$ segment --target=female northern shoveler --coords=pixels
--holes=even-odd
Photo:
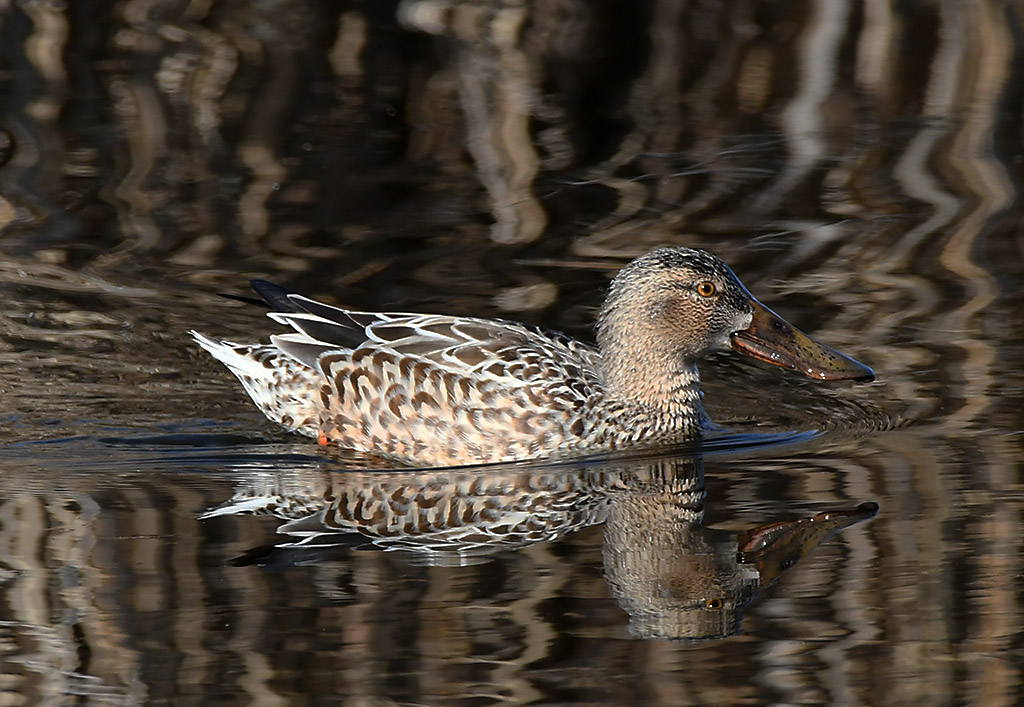
[[[264,281],[252,281],[253,287],[275,310],[268,316],[295,331],[271,337],[270,345],[225,343],[191,332],[200,345],[230,368],[266,416],[286,428],[342,447],[371,452],[413,465],[447,466],[583,454],[640,446],[665,444],[697,436],[706,419],[701,404],[696,359],[708,351],[731,348],[765,362],[797,370],[817,380],[873,380],[872,370],[803,334],[758,302],[723,262],[705,251],[665,247],[632,261],[615,276],[597,322],[597,348],[558,333],[506,321],[424,314],[355,312],[325,305]]]

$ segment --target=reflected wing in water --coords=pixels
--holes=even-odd
[[[352,547],[352,533],[361,539],[363,545],[389,551],[404,551],[413,562],[437,565],[463,565],[478,562],[492,554],[538,542],[549,542],[605,519],[610,492],[629,483],[618,473],[577,467],[550,466],[536,470],[514,465],[471,471],[312,472],[307,470],[253,475],[239,488],[231,501],[204,514],[204,518],[238,514],[269,514],[286,521],[278,530],[293,539],[277,546],[292,549],[308,545],[336,544]]]

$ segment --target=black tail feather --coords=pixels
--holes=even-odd
[[[300,312],[304,311],[290,300],[288,296],[291,293],[284,287],[268,281],[257,279],[250,280],[251,287],[257,292],[274,311],[287,312]]]

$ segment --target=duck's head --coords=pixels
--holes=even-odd
[[[811,338],[757,301],[724,262],[707,252],[686,248],[666,248],[653,251],[629,263],[614,279],[598,321],[598,343],[601,348],[606,375],[634,380],[626,385],[637,385],[639,378],[672,368],[680,371],[680,363],[690,364],[701,355],[716,350],[731,349],[768,363],[795,370],[811,378],[824,381],[842,380],[869,381],[875,378],[872,369]]]

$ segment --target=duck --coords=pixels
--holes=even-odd
[[[710,422],[703,408],[697,360],[713,351],[730,350],[818,381],[872,381],[875,373],[867,366],[808,336],[756,300],[723,260],[706,251],[683,247],[656,248],[628,263],[613,277],[597,319],[595,344],[540,327],[503,320],[431,314],[356,311],[327,305],[262,279],[250,284],[271,309],[267,316],[290,330],[270,336],[270,343],[233,343],[190,331],[195,341],[234,374],[265,417],[286,429],[332,445],[415,467],[448,467],[588,455],[677,444],[698,438]]]

